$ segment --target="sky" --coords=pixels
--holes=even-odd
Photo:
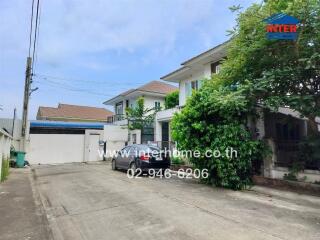
[[[103,105],[104,101],[126,90],[137,87],[150,81],[155,80],[178,68],[182,62],[228,39],[226,31],[235,25],[236,14],[229,10],[230,6],[240,4],[244,9],[254,2],[261,2],[252,0],[91,0],[41,0],[40,13],[40,27],[34,69],[35,75],[33,79],[32,88],[40,88],[31,95],[29,111],[29,119],[35,119],[38,107],[43,106],[57,107],[58,103],[62,103],[111,108]],[[13,117],[13,108],[17,108],[17,116],[21,119],[22,109],[26,62],[28,54],[31,10],[32,0],[0,0],[0,117]]]

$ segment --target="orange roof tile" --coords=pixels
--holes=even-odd
[[[112,115],[114,114],[110,111],[104,108],[91,107],[87,106],[82,106],[66,104],[60,104],[59,103],[58,108],[48,107],[39,107],[38,112],[37,119],[43,119],[45,118],[49,120],[56,119],[67,119],[90,120],[103,121],[107,121],[107,117]]]

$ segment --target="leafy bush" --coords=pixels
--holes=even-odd
[[[165,109],[168,109],[176,107],[178,104],[179,106],[179,91],[176,91],[172,92],[166,95],[165,100]]]
[[[185,163],[185,162],[182,158],[178,157],[172,157],[171,162],[171,164],[178,165],[184,165]]]
[[[262,142],[252,139],[250,133],[245,127],[248,115],[253,111],[254,107],[245,96],[247,89],[226,87],[219,81],[218,77],[214,77],[210,81],[206,81],[203,87],[198,91],[193,93],[180,113],[175,115],[172,122],[172,134],[174,139],[178,144],[179,150],[196,150],[200,152],[200,157],[191,157],[190,160],[196,168],[209,170],[209,179],[201,179],[207,183],[213,183],[218,186],[234,189],[242,189],[249,185],[251,181],[251,162],[255,159],[261,159],[265,149]],[[218,157],[209,157],[205,155],[207,150],[218,150],[222,155]],[[237,150],[237,156],[233,157],[228,156],[226,151],[232,149]]]
[[[9,175],[9,166],[10,162],[8,158],[5,158],[4,155],[2,161],[1,176],[1,181],[2,181],[6,180],[8,175]]]

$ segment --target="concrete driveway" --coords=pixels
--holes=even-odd
[[[199,240],[226,239],[230,240],[235,239],[320,239],[320,198],[259,188],[259,192],[253,191],[238,192],[214,188],[197,183],[193,181],[174,178],[170,179],[150,179],[146,177],[139,179],[128,179],[125,173],[111,170],[109,165],[103,164],[71,164],[67,165],[33,167],[35,187],[39,192],[55,239],[89,239],[93,240],[106,239],[167,239],[192,239]]]

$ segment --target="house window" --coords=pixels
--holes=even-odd
[[[212,63],[211,66],[211,74],[216,74],[220,72],[221,66],[220,62],[214,62],[216,63]]]
[[[159,101],[155,101],[155,108],[156,110],[160,110],[161,106]]]
[[[123,114],[123,102],[118,102],[117,104],[116,102],[115,111],[116,115],[120,115]]]
[[[126,108],[130,107],[129,106],[129,100],[126,100]]]
[[[198,90],[198,81],[192,81],[191,84],[191,89],[194,90]]]
[[[194,81],[193,81],[185,83],[186,97],[192,96],[191,95],[193,90],[198,90],[200,87],[202,83],[202,81],[196,80]]]

